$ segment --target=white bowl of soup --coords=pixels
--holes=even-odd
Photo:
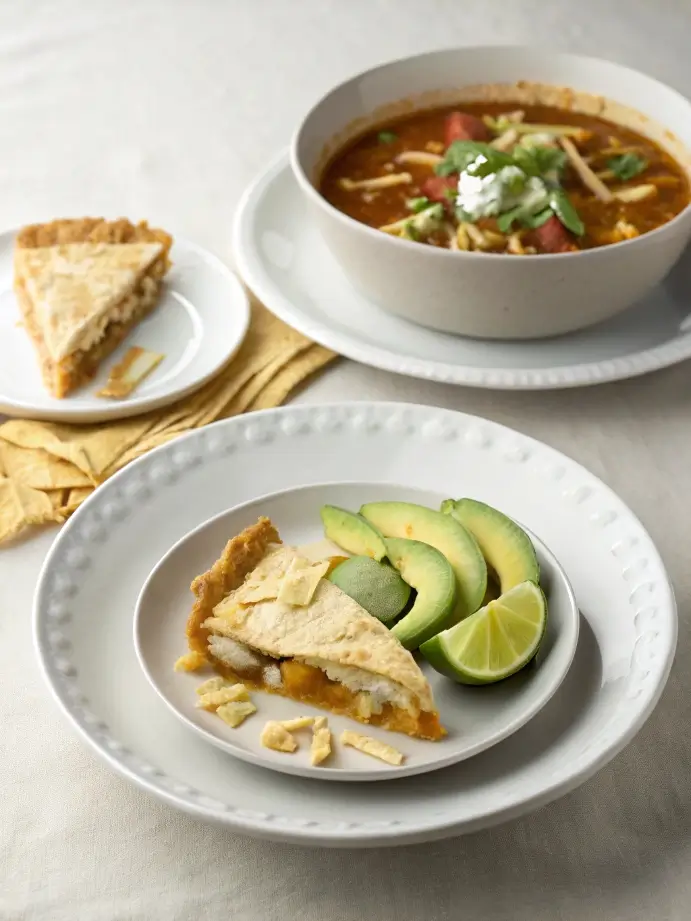
[[[331,91],[314,106],[297,129],[291,148],[291,164],[321,234],[354,287],[382,309],[424,326],[468,336],[515,339],[555,336],[599,323],[632,305],[666,276],[691,238],[691,103],[674,90],[642,73],[605,61],[525,47],[494,46],[438,51],[389,63],[356,76]]]

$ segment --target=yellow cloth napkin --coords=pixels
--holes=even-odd
[[[278,320],[257,301],[253,301],[251,323],[246,339],[237,354],[221,373],[195,393],[166,408],[112,423],[85,425],[70,425],[14,419],[0,425],[0,542],[14,538],[29,526],[64,521],[105,480],[135,458],[189,430],[226,417],[280,405],[302,381],[335,358],[335,354],[307,339]]]

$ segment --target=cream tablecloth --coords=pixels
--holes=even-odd
[[[411,921],[474,918],[495,921],[686,921],[691,915],[691,753],[689,520],[691,509],[691,363],[644,379],[590,390],[534,395],[475,392],[406,380],[342,362],[301,397],[311,402],[348,397],[410,400],[467,410],[511,425],[571,454],[611,484],[641,516],[661,548],[677,588],[682,624],[677,665],[657,713],[629,748],[584,788],[539,813],[496,830],[436,845],[375,852],[311,851],[248,840],[178,815],[113,775],[80,743],[55,708],[39,676],[31,649],[30,606],[36,578],[52,534],[0,554],[0,919],[103,920],[109,919],[270,921],[274,919]],[[595,53],[646,68],[691,93],[689,0],[503,0],[347,0],[224,0],[70,0],[0,1],[0,219],[5,227],[56,215],[106,212],[142,215],[196,239],[227,259],[232,209],[255,170],[287,143],[293,123],[320,90],[360,68],[397,55],[453,43],[531,41]]]

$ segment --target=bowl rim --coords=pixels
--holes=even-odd
[[[511,254],[462,251],[432,246],[421,247],[419,242],[384,233],[345,214],[330,203],[312,182],[302,164],[298,149],[306,126],[318,108],[332,95],[358,80],[384,71],[391,67],[453,52],[494,52],[498,50],[535,52],[545,57],[579,61],[587,65],[606,65],[626,74],[644,78],[664,92],[669,93],[688,108],[691,117],[691,100],[675,88],[644,71],[599,57],[563,51],[547,51],[528,44],[495,44],[460,46],[456,45],[446,46],[415,54],[401,56],[359,71],[333,85],[314,102],[300,120],[292,135],[289,148],[289,159],[292,172],[304,194],[322,210],[347,228],[385,246],[413,248],[422,258],[463,261],[490,259],[494,263],[509,260],[517,266],[535,266],[535,259],[521,260]],[[681,222],[691,219],[691,197],[686,206],[669,221],[637,237],[588,249],[558,253],[539,253],[541,263],[572,259],[576,256],[585,257],[593,261],[607,258],[607,253],[626,247],[634,247],[649,239],[674,232]],[[691,190],[691,175],[688,183]]]

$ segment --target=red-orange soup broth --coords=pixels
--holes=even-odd
[[[419,112],[382,124],[351,142],[331,159],[320,178],[319,189],[328,202],[351,218],[389,233],[444,248],[500,253],[531,254],[576,251],[623,241],[654,230],[674,218],[689,204],[689,179],[680,165],[654,141],[630,129],[597,117],[548,106],[482,102]],[[563,163],[555,181],[553,172],[539,176],[551,196],[557,191],[559,196],[535,214],[519,216],[508,229],[501,214],[475,216],[470,220],[457,210],[458,170],[439,176],[453,140],[487,145],[505,158],[516,157],[527,146],[549,148]],[[422,219],[413,220],[418,212],[434,204],[439,206]],[[558,202],[572,205],[567,225]],[[555,133],[532,131],[530,126],[555,128]],[[375,181],[394,176],[397,184],[387,185]],[[410,153],[428,155],[417,163]],[[559,126],[570,131],[560,135]]]

